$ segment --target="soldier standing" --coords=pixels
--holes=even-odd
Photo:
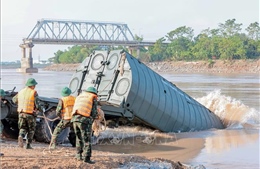
[[[34,136],[36,125],[36,119],[37,113],[36,115],[36,110],[40,110],[42,113],[42,109],[39,104],[38,95],[36,90],[34,90],[37,84],[38,84],[35,80],[34,78],[29,78],[27,81],[26,86],[28,87],[26,87],[20,91],[19,91],[17,95],[12,98],[14,99],[12,99],[14,103],[18,103],[18,108],[17,110],[19,114],[19,119],[18,124],[19,132],[18,143],[19,147],[23,148],[23,139],[27,133],[26,145],[26,149],[32,149],[31,144]]]
[[[5,106],[5,102],[1,99],[5,96],[5,93],[3,89],[0,89],[0,95],[1,103],[1,107],[4,106]],[[2,139],[2,134],[4,126],[3,125],[0,119],[0,142],[4,142]],[[0,156],[3,156],[5,154],[1,153],[0,152]]]
[[[73,126],[76,137],[76,149],[77,153],[76,156],[77,160],[85,160],[83,161],[90,164],[94,164],[95,162],[90,160],[92,152],[91,144],[92,128],[92,124],[97,115],[97,92],[96,88],[92,87],[88,87],[86,91],[82,91],[82,93],[76,97],[75,104],[72,112],[73,116],[71,121],[73,122]]]
[[[60,133],[67,127],[70,127],[71,123],[70,121],[72,117],[72,112],[75,101],[75,97],[70,95],[71,94],[71,90],[67,87],[64,87],[61,92],[61,95],[64,96],[60,99],[56,109],[56,115],[61,117],[61,121],[59,123],[56,127],[52,135],[52,139],[50,145],[50,149],[55,149],[57,144],[57,138]]]

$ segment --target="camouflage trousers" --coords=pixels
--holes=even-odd
[[[58,144],[57,143],[57,138],[60,133],[66,128],[71,126],[71,124],[70,120],[61,120],[56,127],[52,135],[52,143]]]
[[[73,122],[73,126],[76,137],[76,146],[77,154],[76,156],[85,158],[86,157],[91,157],[92,151],[91,143],[92,127],[92,123],[91,119],[89,119],[89,123],[84,123],[76,121]]]
[[[3,130],[4,129],[4,125],[2,123],[0,119],[0,137],[2,136]],[[1,139],[1,138],[0,138]]]
[[[19,136],[25,137],[26,133],[27,134],[27,138],[26,143],[28,144],[32,143],[32,142],[34,135],[36,127],[36,118],[32,115],[24,113],[19,113],[19,119],[18,124],[19,132]]]

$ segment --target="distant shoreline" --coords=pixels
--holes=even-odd
[[[19,63],[15,64],[1,64],[1,69],[16,69],[21,67],[21,64]],[[33,67],[38,68],[45,68],[51,65],[52,64],[34,64]]]
[[[143,63],[145,64],[153,70],[159,73],[251,73],[255,73],[259,74],[260,72],[260,59],[256,59],[258,60],[235,60],[231,61],[215,60],[214,62],[202,61],[195,61],[191,62],[181,61],[175,61],[165,62],[167,61],[159,62],[155,62]],[[44,68],[43,69],[43,70],[52,71],[75,71],[79,65],[80,64],[53,64]]]
[[[210,63],[211,62],[205,61],[194,61],[190,62],[184,61],[171,61],[153,62],[148,62],[143,64],[145,64],[153,70],[158,73],[230,73],[245,73],[260,74],[260,59],[256,59],[258,60],[236,60],[230,61],[216,60]],[[80,64],[81,63],[76,63],[78,64],[34,64],[35,69],[36,68],[42,69],[45,71],[70,71],[74,72]],[[1,65],[1,69],[15,69],[20,68],[20,64],[11,64],[7,65]]]

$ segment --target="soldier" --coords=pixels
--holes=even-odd
[[[61,92],[62,97],[63,96],[59,101],[58,105],[56,109],[56,115],[61,117],[61,121],[59,123],[56,127],[52,135],[52,139],[50,145],[50,149],[55,149],[57,144],[57,138],[60,133],[67,127],[70,127],[71,123],[70,121],[72,117],[72,112],[75,101],[75,97],[70,95],[71,94],[71,90],[67,87],[64,87]]]
[[[1,103],[1,107],[4,106],[5,106],[5,101],[2,100],[5,95],[5,93],[3,89],[0,89],[0,95]],[[2,139],[2,132],[4,127],[0,119],[0,142],[4,142]],[[0,152],[0,156],[3,156],[5,154],[1,153]]]
[[[97,90],[93,87],[88,87],[86,91],[82,91],[82,93],[76,97],[75,104],[72,112],[73,116],[71,122],[73,122],[73,126],[76,137],[76,148],[77,152],[76,156],[77,160],[85,160],[83,161],[90,164],[94,164],[95,162],[90,160],[92,152],[91,146],[91,142],[92,128],[93,119],[95,119],[97,114]]]
[[[19,132],[18,143],[19,147],[23,148],[23,139],[27,133],[26,145],[26,149],[32,149],[31,144],[34,136],[36,125],[36,115],[37,117],[36,111],[38,110],[42,112],[42,109],[39,103],[38,95],[36,90],[34,90],[37,84],[38,84],[35,80],[34,78],[29,78],[27,81],[26,86],[28,87],[26,87],[20,91],[19,91],[17,95],[12,98],[14,99],[12,99],[14,103],[18,103],[18,108],[17,110],[19,114],[19,119],[18,124]]]

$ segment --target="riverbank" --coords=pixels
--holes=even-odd
[[[230,61],[216,60],[211,62],[205,61],[199,61],[187,62],[183,61],[157,62],[153,62],[143,63],[145,64],[153,70],[159,73],[161,72],[176,73],[206,73],[204,72],[211,73],[260,73],[260,59],[256,60],[236,60]],[[75,71],[77,68],[79,64],[52,64],[52,65],[45,67],[44,70],[53,71]]]
[[[34,141],[32,145],[34,149],[30,150],[18,147],[17,140],[11,139],[6,138],[4,143],[1,143],[1,152],[5,155],[0,157],[0,169],[18,168],[22,168],[27,169],[31,168],[40,169],[63,169],[82,168],[101,169],[105,168],[112,169],[144,168],[173,169],[187,169],[188,166],[179,162],[176,162],[169,160],[157,158],[147,158],[143,156],[134,155],[126,154],[95,150],[95,146],[93,146],[92,160],[96,162],[95,164],[89,164],[82,161],[77,161],[75,158],[76,149],[69,145],[57,146],[59,147],[55,150],[50,151],[48,148],[48,144],[43,143],[35,142]],[[200,167],[204,168],[203,166]]]

